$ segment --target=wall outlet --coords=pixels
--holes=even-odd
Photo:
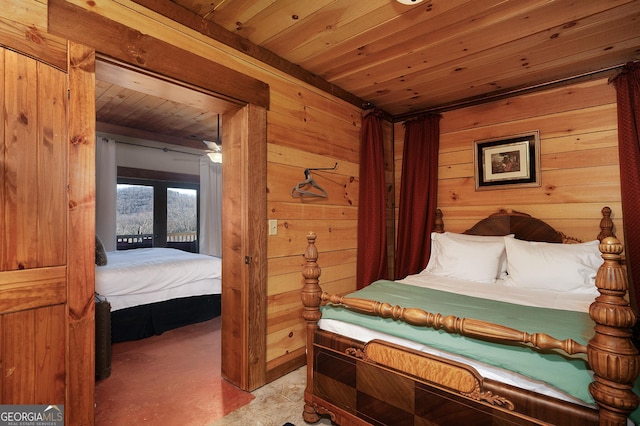
[[[268,221],[269,227],[269,235],[277,235],[278,230],[277,225],[278,227],[277,219],[271,219]]]

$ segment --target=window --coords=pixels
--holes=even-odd
[[[198,232],[198,218],[197,199],[198,191],[195,189],[188,189],[174,186],[167,188],[167,237],[166,241],[169,246],[175,243],[188,243],[197,242]]]
[[[199,219],[199,185],[187,182],[173,182],[119,177],[117,188],[117,210],[116,217],[117,239],[117,250],[123,250],[132,248],[151,247],[170,247],[198,253]]]
[[[116,213],[116,223],[117,249],[148,247],[153,247],[154,221],[154,190],[153,186],[147,185],[125,184],[117,184]]]

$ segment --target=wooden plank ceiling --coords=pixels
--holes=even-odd
[[[164,144],[181,146],[188,149],[211,150],[209,145],[205,145],[204,141],[217,142],[219,138],[219,115],[225,112],[229,105],[208,94],[107,61],[99,59],[96,64],[96,129],[101,132],[133,138],[133,142],[142,140]]]
[[[405,5],[393,0],[133,0],[155,11],[231,45],[244,43],[245,51],[284,70],[290,70],[303,80],[338,93],[352,103],[365,102],[380,108],[398,120],[426,111],[445,109],[579,76],[588,76],[601,71],[612,74],[619,65],[640,59],[640,0],[556,0],[424,0]],[[160,111],[171,104],[140,95],[130,88],[119,88],[112,82],[98,82],[98,121],[116,120],[104,112],[114,110],[112,102],[117,102],[122,116],[131,120],[123,126],[137,126],[153,120],[139,115],[140,123],[135,123],[131,111],[140,108],[140,101],[147,102],[146,112],[152,115],[155,103]],[[172,137],[192,139],[211,138],[216,129],[200,129],[197,125],[209,112],[184,108],[180,111],[170,110],[172,121],[163,122]]]

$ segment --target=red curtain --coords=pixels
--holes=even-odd
[[[358,241],[357,264],[357,289],[362,288],[379,279],[388,279],[388,274],[386,224],[385,181],[384,149],[383,142],[382,119],[376,110],[369,110],[363,118],[361,128],[360,162],[359,175]]]
[[[405,132],[398,221],[398,228],[395,273],[395,279],[401,279],[410,274],[418,273],[426,267],[430,254],[430,235],[433,230],[437,200],[437,178],[438,174],[439,128],[440,115],[430,115],[405,123]]]
[[[640,249],[640,63],[634,63],[625,65],[622,71],[614,80],[617,96],[619,155],[621,183],[622,209],[624,220],[625,250],[626,262],[635,312],[640,312]]]

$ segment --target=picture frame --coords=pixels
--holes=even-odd
[[[475,187],[476,191],[528,187],[541,187],[540,160],[540,145],[539,130],[504,137],[474,141],[474,155]]]

